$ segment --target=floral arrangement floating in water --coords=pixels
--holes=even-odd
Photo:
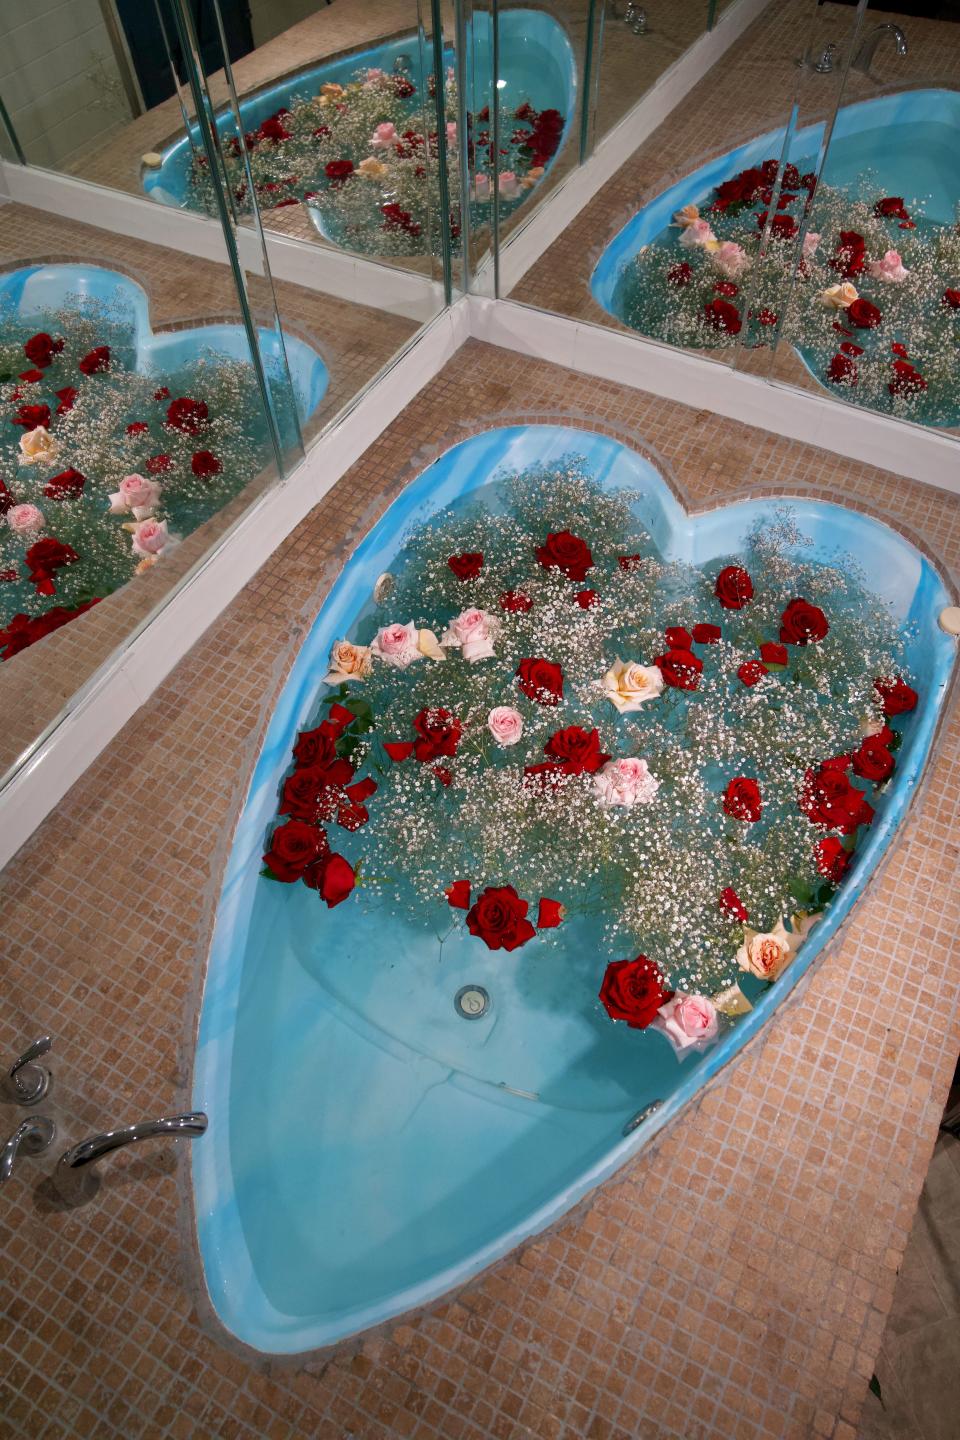
[[[432,76],[425,97],[408,73],[388,74],[380,69],[365,69],[347,84],[325,83],[317,96],[299,96],[240,138],[233,135],[224,146],[228,180],[238,206],[249,210],[251,178],[258,205],[266,211],[305,203],[316,211],[322,231],[336,242],[367,253],[407,255],[436,252],[442,216],[437,162],[439,148]],[[542,177],[562,138],[565,120],[557,109],[537,110],[527,101],[503,118],[497,179],[501,215],[511,212]],[[475,224],[489,218],[493,200],[493,140],[488,108],[471,117],[468,150],[472,177],[470,198]],[[458,98],[452,70],[445,80],[445,146],[448,157],[449,213],[447,221],[452,239],[460,234]],[[214,199],[206,155],[194,152],[190,177],[191,193],[198,206],[213,213]]]
[[[718,348],[744,342],[755,349],[772,344],[779,333],[800,350],[819,379],[861,404],[933,423],[958,423],[960,392],[956,377],[957,347],[960,342],[960,229],[925,220],[918,209],[911,214],[901,197],[875,195],[861,200],[789,165],[771,160],[739,172],[717,186],[704,215],[693,203],[676,213],[669,236],[641,251],[627,285],[627,319],[633,326],[675,343]],[[769,236],[763,234],[774,204]]]
[[[155,565],[187,533],[216,511],[267,462],[268,448],[252,367],[218,357],[185,367],[166,384],[163,376],[136,373],[131,332],[105,309],[79,299],[77,310],[65,308],[49,318],[50,330],[36,331],[15,317],[0,315],[0,461],[0,658],[6,660],[78,616],[131,577]]]
[[[415,529],[404,547],[389,604],[402,623],[374,611],[332,649],[320,724],[298,735],[262,871],[269,879],[306,884],[334,908],[357,886],[424,925],[445,902],[455,923],[493,949],[511,953],[560,926],[572,946],[637,957],[609,962],[599,995],[610,1017],[642,1029],[654,1024],[682,1053],[715,1038],[719,1017],[751,1009],[747,992],[777,980],[847,872],[859,833],[873,820],[872,798],[893,774],[900,738],[892,721],[915,707],[897,625],[851,565],[826,566],[793,559],[802,542],[788,513],[751,538],[745,553],[702,570],[661,558],[635,522],[629,493],[605,493],[574,458],[505,481],[494,504],[446,514]],[[337,826],[352,836],[349,860],[331,841]]]

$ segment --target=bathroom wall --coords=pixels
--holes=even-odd
[[[33,163],[57,168],[130,122],[131,110],[119,78],[116,61],[99,0],[0,0],[0,30],[5,42],[0,52],[0,90],[19,138]]]

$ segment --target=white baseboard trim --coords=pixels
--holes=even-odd
[[[343,419],[317,441],[299,468],[261,497],[198,565],[171,599],[143,623],[120,657],[108,660],[70,702],[62,719],[35,747],[26,761],[0,792],[0,864],[2,868],[78,779],[286,537],[462,345],[469,336],[469,309],[463,300],[423,329],[402,357],[367,390]]]
[[[513,231],[500,249],[500,295],[507,298],[522,277],[569,225],[596,194],[747,29],[773,0],[739,0],[728,8],[712,31],[705,32],[656,82],[598,144],[586,163],[576,169],[532,212],[528,220]],[[487,257],[478,267],[474,292],[493,298],[493,258]],[[630,36],[630,43],[644,43],[641,39]]]
[[[575,321],[513,302],[470,297],[470,335],[488,343],[700,408],[960,495],[960,451],[958,439],[840,402],[835,396],[802,390],[738,372],[730,366],[633,335]]]
[[[89,224],[112,233],[168,247],[176,251],[223,264],[228,260],[219,222],[73,177],[0,160],[0,191],[11,201],[44,210],[63,218]],[[268,257],[273,277],[426,324],[444,304],[443,286],[428,277],[366,259],[332,247],[265,232]],[[238,251],[244,268],[252,274],[263,274],[262,253],[258,236],[250,226],[240,227],[237,232]]]

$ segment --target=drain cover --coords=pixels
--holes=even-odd
[[[454,999],[455,1008],[460,1016],[467,1019],[478,1019],[486,1013],[490,1005],[490,998],[488,993],[483,987],[476,985],[466,985],[459,990]]]

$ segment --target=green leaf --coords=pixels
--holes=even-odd
[[[893,736],[888,744],[888,748],[891,752],[895,752],[901,748],[903,741],[903,735],[899,732],[894,732]]]
[[[281,881],[279,877],[272,872],[269,867],[263,867],[259,873],[262,877],[275,882],[285,884],[290,882]]]
[[[880,1402],[882,1407],[885,1409],[880,1383],[875,1372],[870,1379],[868,1389],[876,1396]]]

